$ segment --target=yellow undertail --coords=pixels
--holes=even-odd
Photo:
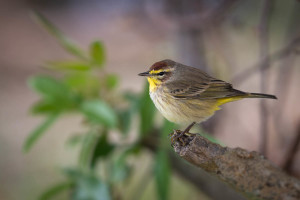
[[[217,103],[215,109],[216,110],[220,110],[219,106],[223,105],[223,104],[239,100],[244,98],[246,97],[238,96],[236,97],[229,97],[217,99]]]
[[[273,99],[277,99],[277,97],[273,95],[258,93],[245,93],[245,95],[243,95],[232,97],[228,97],[217,99],[217,101],[215,109],[217,110],[221,109],[218,107],[226,103],[239,100],[245,98],[264,98]]]
[[[239,96],[237,97],[221,98],[217,100],[217,102],[218,106],[222,105],[226,103],[235,101],[239,100],[243,98],[246,98],[244,97]]]

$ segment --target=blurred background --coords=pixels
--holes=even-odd
[[[153,1],[147,0],[118,0],[114,1],[102,0],[1,0],[0,13],[0,45],[2,49],[0,56],[0,158],[0,199],[38,199],[45,192],[54,199],[69,199],[71,194],[73,199],[96,199],[88,195],[94,192],[101,199],[243,199],[226,186],[199,170],[179,159],[172,150],[167,135],[174,125],[162,121],[159,113],[153,113],[155,109],[148,98],[145,80],[136,74],[146,70],[155,62],[168,58],[187,65],[197,67],[220,79],[233,83],[234,87],[243,91],[269,93],[278,96],[278,101],[268,100],[249,99],[224,105],[222,109],[213,117],[193,131],[205,133],[213,140],[230,147],[239,147],[260,152],[278,166],[293,176],[300,178],[300,155],[298,145],[300,141],[300,110],[298,105],[300,96],[299,88],[300,82],[299,56],[300,44],[300,2],[295,0],[286,1],[197,0],[186,1],[172,0]],[[54,111],[41,112],[35,117],[30,110],[35,103],[45,96],[36,85],[37,79],[29,81],[33,90],[27,84],[30,78],[43,74],[68,83],[67,77],[81,75],[75,68],[79,66],[85,69],[87,63],[87,68],[99,65],[94,71],[88,72],[87,78],[94,73],[111,81],[113,86],[102,87],[101,94],[90,95],[71,87],[71,93],[79,98],[80,109],[76,110],[77,103],[64,114],[60,116],[27,153],[22,149],[28,135],[42,123],[46,116],[53,116]],[[100,122],[96,127],[96,140],[104,142],[107,148],[96,152],[98,142],[90,152],[93,162],[97,159],[101,163],[83,170],[77,170],[78,160],[91,158],[78,158],[86,152],[83,148],[86,134],[95,127],[89,114],[96,115],[88,103],[81,105],[82,101],[99,98],[113,109],[119,124],[131,124],[127,131],[100,118]],[[68,38],[72,40],[84,52],[88,52],[91,44],[95,54],[92,63],[68,50],[57,34],[42,26],[31,11],[38,10]],[[80,65],[68,67],[48,62],[83,59]],[[121,161],[123,167],[118,171],[108,172],[114,176],[117,172],[123,174],[112,180],[108,176],[107,168],[118,166]],[[88,180],[92,175],[100,184],[93,188]],[[130,149],[131,154],[122,160],[124,149]],[[123,99],[123,95],[130,101],[112,102],[114,98]],[[130,122],[119,116],[131,117]],[[91,88],[85,84],[84,90]],[[119,115],[121,109],[124,113]]]

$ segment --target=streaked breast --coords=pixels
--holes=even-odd
[[[156,107],[166,119],[172,122],[180,124],[188,124],[194,122],[199,123],[207,119],[214,114],[215,109],[216,111],[216,101],[208,101],[204,102],[198,99],[192,100],[180,99],[176,99],[170,95],[158,89],[154,92],[150,92],[150,96]]]

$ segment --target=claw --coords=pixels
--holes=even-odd
[[[169,139],[171,139],[174,135],[175,134],[177,133],[177,130],[173,129],[173,132],[168,134]]]
[[[186,143],[182,137],[177,138],[179,139],[182,144],[182,146],[186,146]]]
[[[195,124],[195,122],[192,123],[183,131],[176,137],[179,138],[186,134],[187,132],[188,134],[190,130]]]
[[[189,133],[190,129],[195,125],[195,122],[194,122],[188,126],[184,131],[177,130],[173,130],[173,133],[170,133],[169,136],[171,140],[171,145],[172,145],[177,141],[179,140],[182,144],[184,146],[185,146],[187,142],[186,142],[184,138],[181,138],[185,135],[189,137],[192,136],[196,135],[195,134]]]
[[[171,136],[170,137],[172,145],[178,138],[178,134],[177,136],[178,133],[178,130],[173,130],[173,133],[170,133]]]

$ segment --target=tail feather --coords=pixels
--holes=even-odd
[[[277,97],[273,95],[258,93],[248,93],[250,94],[246,97],[249,98],[266,98],[273,99],[277,99]]]
[[[277,99],[277,97],[273,95],[258,93],[247,93],[239,91],[239,92],[243,94],[241,95],[237,95],[237,96],[221,98],[217,99],[217,107],[222,105],[226,103],[235,101],[245,98],[262,98]]]

